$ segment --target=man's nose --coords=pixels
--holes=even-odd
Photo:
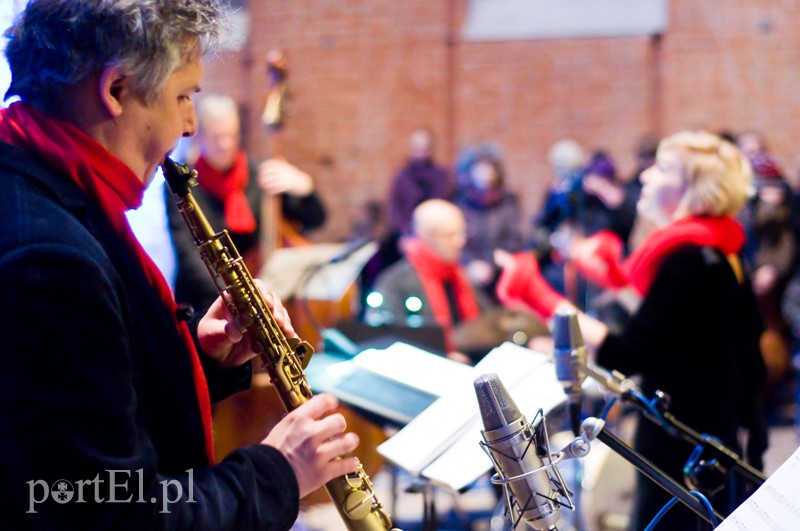
[[[182,137],[193,137],[197,133],[198,127],[197,115],[193,110],[185,122]]]

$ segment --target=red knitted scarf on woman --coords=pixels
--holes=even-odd
[[[686,217],[675,221],[663,227],[655,230],[647,236],[640,246],[629,256],[622,266],[622,270],[631,286],[641,295],[646,294],[662,262],[677,248],[686,244],[714,247],[727,256],[739,252],[745,240],[745,233],[739,222],[728,216]]]
[[[458,265],[444,261],[430,249],[420,239],[412,239],[407,242],[404,252],[406,257],[419,275],[424,291],[436,320],[449,333],[452,328],[453,324],[446,293],[442,283],[451,281],[459,315],[464,320],[469,320],[479,316],[479,308],[470,284]]]
[[[239,151],[234,166],[225,171],[217,170],[210,165],[201,154],[194,166],[198,173],[198,183],[224,205],[224,214],[227,228],[232,232],[241,233],[253,233],[256,229],[256,222],[245,194],[249,178],[248,160],[244,152]]]
[[[205,434],[205,447],[209,462],[213,462],[213,441],[211,427],[211,409],[208,388],[198,354],[186,323],[175,319],[176,304],[171,291],[161,272],[144,250],[130,228],[124,211],[137,207],[141,205],[145,187],[141,180],[123,163],[87,134],[71,124],[52,118],[23,103],[14,103],[7,109],[0,111],[0,139],[19,148],[33,153],[42,158],[49,166],[72,179],[103,212],[116,233],[139,263],[147,279],[175,320],[175,324],[190,353],[199,406]]]

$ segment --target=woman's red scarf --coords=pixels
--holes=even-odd
[[[169,312],[190,353],[198,399],[205,435],[205,446],[209,463],[213,462],[213,446],[210,397],[202,366],[186,323],[175,318],[176,304],[171,291],[161,272],[141,246],[131,229],[125,215],[126,210],[140,207],[146,186],[140,179],[123,163],[92,138],[72,124],[49,117],[31,106],[17,102],[0,112],[0,140],[40,156],[50,167],[70,177],[104,213],[116,233],[138,261],[147,279]]]
[[[685,245],[708,246],[716,248],[725,256],[738,253],[745,241],[745,232],[740,223],[730,216],[705,216],[683,218],[672,222],[661,228],[653,230],[623,264],[623,271],[629,280],[629,284],[641,295],[646,295],[658,270],[665,258],[678,248]]]
[[[451,281],[459,315],[464,320],[470,320],[479,316],[479,308],[470,284],[458,264],[449,263],[443,260],[431,250],[419,239],[410,239],[404,249],[404,254],[416,271],[422,283],[424,291],[436,320],[445,330],[449,339],[453,324],[447,297],[443,283]],[[448,348],[453,349],[452,343]]]
[[[647,236],[641,244],[624,262],[620,263],[622,245],[617,236],[607,231],[601,232],[589,239],[598,242],[594,257],[605,264],[600,272],[592,261],[585,264],[578,263],[579,270],[603,287],[614,289],[626,286],[632,287],[642,296],[646,294],[658,270],[666,257],[679,247],[686,245],[709,246],[716,248],[726,256],[738,253],[745,241],[744,229],[736,220],[728,216],[683,217],[655,230]],[[613,247],[615,251],[608,251]]]
[[[241,233],[253,233],[256,229],[256,222],[245,193],[249,178],[248,160],[244,152],[240,151],[232,168],[225,171],[221,171],[212,167],[201,154],[195,164],[195,168],[198,173],[198,183],[224,205],[224,214],[227,228],[232,232]]]
[[[575,257],[579,270],[587,278],[607,289],[618,289],[629,286],[635,289],[641,296],[645,296],[664,260],[680,247],[685,245],[712,246],[727,256],[737,253],[741,248],[745,239],[744,231],[740,224],[731,217],[709,217],[686,218],[674,221],[662,228],[654,230],[630,256],[625,262],[621,262],[622,244],[618,237],[608,231],[604,231],[586,240],[587,250]],[[522,303],[546,320],[552,317],[564,297],[552,289],[542,278],[535,257],[529,253],[518,253],[504,270],[497,284],[497,295],[504,304]]]

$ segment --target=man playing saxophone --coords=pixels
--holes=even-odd
[[[164,279],[133,236],[123,212],[138,206],[155,170],[180,137],[194,135],[197,125],[192,97],[203,81],[203,60],[219,36],[221,15],[218,0],[32,0],[7,33],[6,53],[13,76],[8,95],[22,99],[0,113],[0,294],[0,302],[7,310],[0,321],[4,367],[1,372],[0,499],[5,527],[12,529],[289,529],[298,515],[299,498],[334,478],[353,472],[359,466],[355,457],[340,457],[355,450],[359,437],[348,432],[333,396],[316,395],[283,418],[260,444],[238,449],[215,465],[209,404],[249,385],[252,350],[233,324],[223,301],[218,298],[201,318],[184,321]],[[285,336],[296,337],[282,303],[268,293],[264,298]]]

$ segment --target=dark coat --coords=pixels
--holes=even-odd
[[[493,255],[494,249],[502,249],[512,253],[520,251],[522,246],[521,215],[519,201],[514,193],[505,191],[497,202],[490,205],[480,205],[464,197],[460,197],[455,200],[455,204],[461,209],[465,219],[467,230],[467,241],[462,253],[461,261],[466,264],[472,260],[482,260],[494,265]]]
[[[0,270],[2,317],[0,324],[4,370],[0,371],[0,504],[6,529],[289,529],[298,512],[298,487],[290,465],[277,450],[259,444],[239,449],[216,466],[207,467],[202,426],[192,374],[190,357],[167,310],[147,281],[135,258],[113,232],[105,217],[67,177],[52,172],[38,158],[0,142]],[[249,385],[249,366],[223,372],[208,364],[205,368],[213,401]],[[56,503],[53,497],[39,504],[58,485],[75,497],[67,503]],[[127,502],[110,503],[110,498]]]
[[[410,160],[394,175],[387,201],[387,215],[391,231],[398,235],[411,233],[413,212],[418,205],[426,200],[435,198],[450,199],[454,193],[454,185],[447,169],[437,164],[431,159],[423,160]]]
[[[737,430],[741,427],[751,428],[751,436],[757,429],[760,412],[758,395],[765,378],[765,369],[758,345],[762,325],[753,294],[747,283],[739,284],[726,258],[715,249],[690,245],[681,248],[665,259],[640,307],[620,335],[609,335],[598,351],[597,361],[600,365],[630,375],[641,374],[643,394],[650,400],[658,389],[671,396],[669,411],[680,421],[697,432],[714,436],[738,453]],[[694,447],[688,443],[673,438],[659,426],[645,419],[639,421],[634,443],[636,449],[679,482],[683,483],[682,469]],[[650,480],[640,476],[637,488],[638,501],[635,516],[639,521],[631,529],[642,529],[671,496]],[[673,507],[663,523],[665,529],[694,529],[692,513],[682,507]],[[728,514],[727,498],[723,496],[711,501],[720,512]],[[750,453],[751,463],[759,458],[765,446],[757,444]]]

